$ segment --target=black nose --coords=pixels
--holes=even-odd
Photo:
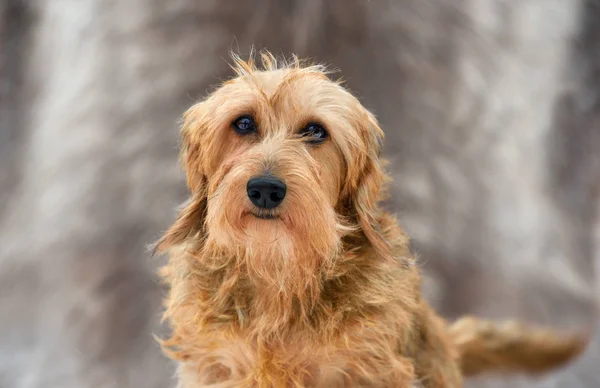
[[[286,194],[286,184],[274,176],[266,175],[264,176],[256,177],[249,180],[247,184],[247,193],[249,198],[253,204],[260,208],[269,209],[277,207],[283,200]]]

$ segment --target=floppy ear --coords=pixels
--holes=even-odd
[[[206,197],[198,198],[192,197],[181,209],[177,218],[167,231],[156,243],[153,250],[155,254],[164,253],[173,247],[183,243],[190,237],[197,235],[204,229],[204,222],[206,210],[206,205],[207,201]]]
[[[202,195],[206,196],[205,190],[206,178],[204,171],[202,149],[202,140],[204,132],[204,103],[198,103],[190,108],[184,113],[181,131],[181,143],[180,162],[186,173],[187,184],[191,192],[192,196]]]
[[[182,140],[180,157],[180,161],[186,172],[187,184],[191,193],[191,197],[181,209],[177,218],[167,231],[155,244],[153,249],[154,253],[163,253],[172,247],[183,243],[187,239],[202,232],[206,215],[207,197],[207,180],[202,168],[201,141],[201,103],[189,109],[184,115],[184,119],[181,131]]]
[[[349,194],[350,204],[355,214],[358,225],[371,245],[381,256],[391,258],[391,245],[384,236],[379,218],[383,215],[378,203],[382,200],[384,186],[388,180],[383,168],[383,162],[380,158],[380,144],[383,138],[383,133],[374,116],[369,112],[365,111],[366,116],[359,129],[364,145],[362,157],[358,157],[357,176],[349,186]]]

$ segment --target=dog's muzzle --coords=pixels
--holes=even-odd
[[[287,187],[285,183],[276,177],[269,175],[262,175],[264,176],[255,177],[250,179],[247,184],[247,195],[252,203],[259,208],[264,209],[273,209],[280,205],[285,198]]]

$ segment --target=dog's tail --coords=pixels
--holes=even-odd
[[[515,372],[540,373],[561,365],[571,360],[583,351],[588,341],[585,336],[576,335],[562,336],[556,332],[548,329],[530,327],[514,322],[509,322],[498,325],[491,322],[470,317],[465,317],[452,324],[449,329],[451,337],[459,352],[462,371],[465,376],[470,376],[483,372]]]

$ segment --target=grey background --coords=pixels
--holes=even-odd
[[[228,49],[247,51],[251,44],[279,53],[307,55],[340,68],[350,87],[380,119],[387,134],[386,149],[395,181],[389,208],[395,211],[412,237],[426,275],[425,291],[432,304],[449,319],[468,312],[496,319],[518,317],[529,321],[596,333],[588,352],[574,364],[541,379],[484,377],[468,382],[468,387],[600,387],[600,343],[597,320],[600,266],[598,207],[600,190],[600,4],[594,0],[236,0],[0,0],[0,388],[52,388],[173,387],[173,366],[164,359],[150,334],[159,332],[160,303],[163,293],[153,273],[164,258],[150,258],[145,248],[168,226],[186,192],[177,162],[177,122],[182,111],[228,75]]]

